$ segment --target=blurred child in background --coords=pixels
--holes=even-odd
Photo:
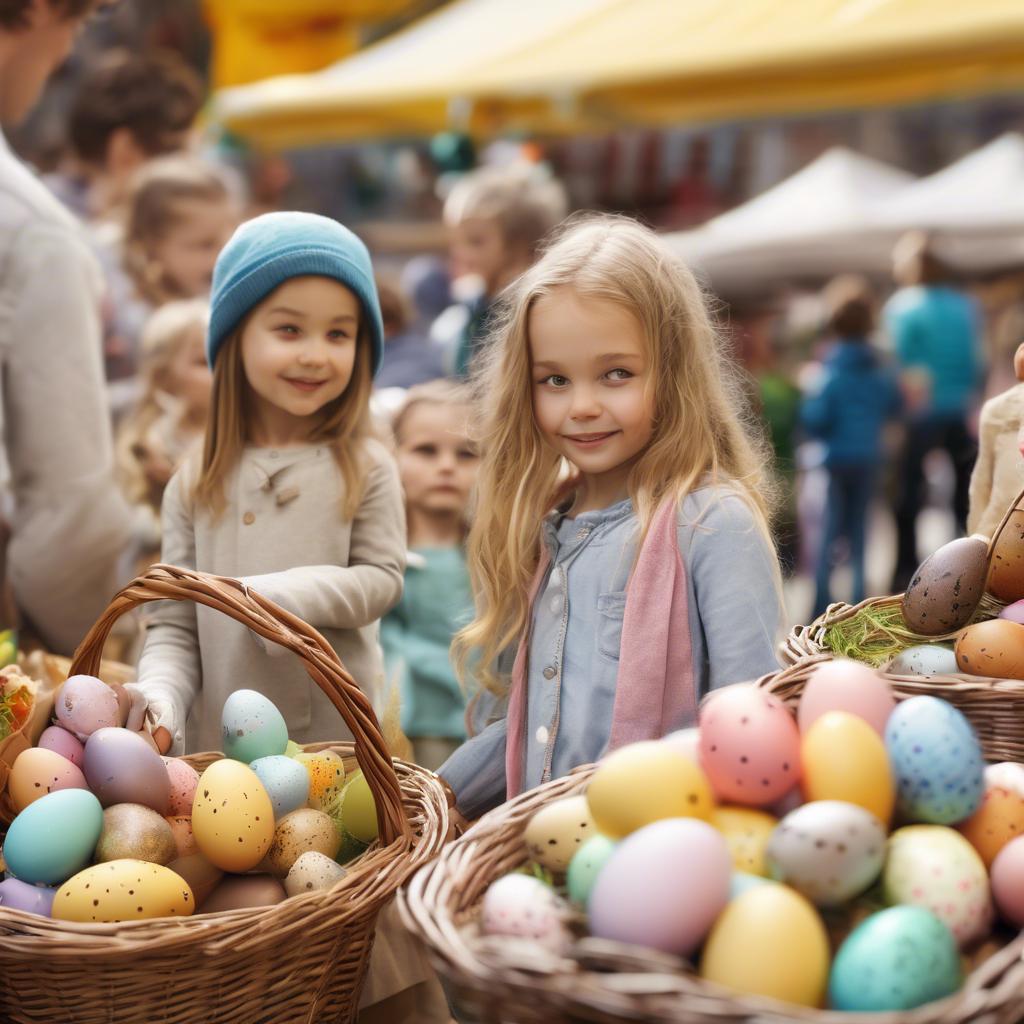
[[[445,376],[440,349],[431,343],[426,335],[418,330],[412,322],[409,304],[398,283],[384,275],[378,274],[376,280],[384,327],[384,353],[381,368],[375,380],[376,388],[398,387],[407,388]]]
[[[470,402],[465,385],[439,380],[412,388],[392,421],[401,482],[405,496],[409,550],[402,600],[381,622],[381,636],[387,676],[400,680],[403,731],[412,741],[416,762],[434,771],[465,740],[465,698],[449,659],[452,635],[470,621],[473,605],[464,547],[470,501],[479,462],[478,451],[469,434]]]
[[[869,339],[876,325],[875,301],[867,280],[847,274],[827,284],[824,294],[829,330],[836,340],[824,361],[824,371],[814,391],[805,398],[801,411],[802,423],[808,433],[824,443],[824,465],[829,475],[824,529],[817,566],[814,616],[821,614],[831,602],[830,581],[837,542],[844,538],[849,544],[849,560],[853,574],[852,604],[865,598],[865,553],[867,518],[878,484],[878,467],[883,459],[883,430],[887,422],[896,418],[902,412],[902,399],[895,372],[884,365]]]

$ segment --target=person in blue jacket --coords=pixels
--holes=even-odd
[[[825,299],[829,312],[828,327],[835,340],[824,361],[823,372],[816,390],[805,397],[801,409],[801,422],[808,434],[824,443],[824,463],[829,477],[825,521],[816,573],[815,616],[824,611],[831,601],[830,583],[837,542],[846,539],[853,576],[852,602],[857,603],[865,598],[865,552],[868,512],[878,484],[878,468],[883,456],[883,431],[887,422],[901,415],[902,399],[895,372],[884,364],[869,339],[875,325],[874,300],[867,282],[851,275],[835,279],[826,288]]]

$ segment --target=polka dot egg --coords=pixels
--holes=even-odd
[[[900,810],[908,820],[946,825],[961,821],[973,814],[980,804],[984,789],[984,764],[978,740],[966,718],[948,702],[929,696],[918,696],[902,702],[890,716],[885,732],[885,743],[892,767]]]
[[[710,822],[724,837],[729,848],[734,868],[738,871],[756,875],[767,874],[765,852],[770,838],[778,823],[777,819],[767,813],[749,808],[725,806],[715,808]]]
[[[101,922],[107,923],[163,917],[188,916],[194,912],[195,906],[191,888],[181,877],[167,867],[134,859],[119,859],[90,867],[76,874],[61,886],[54,897],[52,915],[55,919],[90,923]]]
[[[520,874],[510,874],[495,881],[488,889],[484,897],[482,911],[482,926],[485,934],[527,939],[547,950],[557,953],[563,953],[571,940],[566,924],[567,908],[552,889],[536,878]]]
[[[581,795],[558,800],[544,807],[533,816],[525,829],[524,838],[530,858],[556,873],[566,871],[573,856],[590,837],[597,834],[586,797]]]
[[[919,906],[932,911],[950,930],[961,947],[988,933],[993,918],[988,876],[980,856],[963,836],[951,828],[931,825],[914,825],[899,829],[890,836],[883,878],[883,889],[886,902]]]
[[[787,793],[800,780],[800,735],[794,717],[780,700],[752,683],[727,687],[715,692],[700,716],[700,761],[718,798],[725,802],[757,806],[769,805]]]

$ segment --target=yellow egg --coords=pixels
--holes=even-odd
[[[164,866],[132,859],[120,859],[96,865],[79,872],[61,886],[55,894],[51,916],[56,919],[80,922],[101,922],[108,923],[164,917],[192,915],[195,908],[192,890],[182,877]]]
[[[15,761],[8,778],[8,791],[16,810],[20,812],[36,800],[48,793],[70,788],[88,789],[86,780],[81,770],[72,762],[54,751],[39,746],[22,750]]]
[[[765,850],[772,833],[778,823],[776,818],[764,812],[743,807],[723,806],[714,809],[710,822],[725,838],[736,870],[755,875],[766,876]]]
[[[211,764],[201,776],[195,795],[192,818],[192,830],[199,849],[211,863],[225,871],[244,872],[256,866],[267,852],[273,839],[275,823],[272,804],[268,794],[251,768],[237,761],[222,759]]]
[[[587,801],[598,830],[611,838],[620,838],[651,822],[666,818],[691,817],[709,820],[714,806],[711,788],[702,770],[691,760],[668,744],[657,741],[644,741],[620,748],[607,756],[593,775],[587,790]]]
[[[809,1007],[821,1007],[825,994],[829,969],[829,946],[826,930],[816,910],[805,898],[786,886],[774,884],[754,887],[733,899],[719,916],[706,942],[700,964],[700,976],[744,993],[761,995]]]
[[[340,792],[345,782],[345,771],[343,759],[335,751],[325,750],[316,753],[300,752],[296,754],[294,759],[305,766],[310,776],[309,805],[316,809],[324,809],[325,805],[331,802],[333,795]]]
[[[573,856],[590,837],[598,834],[585,796],[580,795],[560,799],[544,807],[531,818],[524,832],[524,838],[530,858],[553,871],[565,872]]]
[[[894,790],[888,756],[882,740],[874,729],[864,720],[848,712],[830,711],[818,718],[802,738],[801,750],[803,774],[802,786],[806,802],[822,800],[838,800],[864,807],[886,826],[891,819],[894,802]]]
[[[355,772],[345,786],[336,805],[339,809],[339,815],[336,820],[340,822],[343,832],[352,836],[360,842],[368,844],[378,837],[378,824],[375,800],[368,783],[361,772]]]

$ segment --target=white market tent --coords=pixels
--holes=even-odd
[[[789,278],[830,276],[844,271],[874,273],[888,267],[894,232],[879,225],[877,211],[883,202],[905,192],[915,179],[906,172],[839,146],[830,150],[797,173],[740,206],[714,218],[698,229],[667,234],[664,239],[714,288],[723,293],[758,290]]]

